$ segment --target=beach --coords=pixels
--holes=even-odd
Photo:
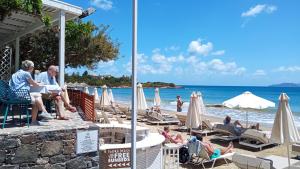
[[[248,148],[238,144],[238,140],[232,143],[234,143],[234,152],[240,153],[242,154],[253,155],[259,157],[266,157],[272,155],[276,155],[280,156],[287,157],[287,151],[286,146],[283,145],[279,146],[268,146],[261,151],[259,151],[255,149]],[[232,163],[228,163],[230,164],[226,166],[224,160],[218,160],[216,163],[215,168],[218,169],[237,169],[239,168]],[[178,125],[169,125],[171,130],[171,134],[176,134],[180,133],[186,141],[190,136],[188,132],[181,132],[177,130],[180,126]],[[164,125],[150,125],[145,122],[138,122],[138,125],[141,126],[149,128],[151,132],[157,132],[158,128],[162,130],[163,130]],[[214,122],[222,122],[224,118],[206,115],[205,115],[204,114],[203,119],[209,119],[209,121]],[[212,142],[216,148],[227,147],[229,143],[230,142],[214,141]],[[188,164],[182,164],[181,163],[180,168],[199,168],[199,166],[198,165]],[[272,129],[269,125],[265,125],[263,124],[260,126],[261,130],[268,131],[272,130]],[[177,112],[166,110],[162,110],[163,113],[167,113],[171,115],[175,115],[176,113]],[[209,142],[213,135],[209,135],[209,136],[203,138]],[[130,106],[121,103],[117,103],[121,106]],[[205,167],[210,167],[211,163]],[[292,155],[293,158],[296,155]]]

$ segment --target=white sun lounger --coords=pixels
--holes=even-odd
[[[273,161],[269,159],[260,158],[252,155],[247,155],[243,154],[235,153],[232,158],[232,161],[238,168],[243,169],[274,169],[273,165]]]
[[[212,164],[211,168],[214,168],[215,162],[218,160],[223,159],[228,166],[228,163],[229,165],[228,160],[231,160],[233,155],[235,154],[234,152],[230,153],[227,153],[217,158],[211,159],[210,158],[203,145],[201,143],[201,149],[198,155],[197,154],[198,158],[196,162],[192,162],[193,164],[198,165],[203,165],[201,166],[205,169],[205,164],[209,163],[213,163]]]
[[[241,136],[241,138],[239,142],[239,144],[247,147],[258,149],[261,151],[264,147],[272,145],[274,145],[277,143],[272,142],[269,137],[270,137],[268,133],[266,132],[261,131],[254,129],[247,129]]]

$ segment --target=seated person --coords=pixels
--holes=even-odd
[[[174,135],[173,136],[169,133],[170,131],[169,127],[167,126],[165,126],[164,128],[164,132],[163,130],[162,134],[165,138],[165,139],[170,141],[172,143],[179,144],[183,144],[185,143],[184,140],[180,134]]]
[[[230,144],[229,143],[228,147],[224,148],[215,148],[213,144],[208,141],[203,141],[201,142],[204,147],[210,158],[211,159],[217,158],[224,154],[232,152],[232,151],[234,148],[233,144],[231,141]]]
[[[64,116],[62,108],[60,105],[61,101],[63,102],[66,108],[72,112],[76,112],[76,108],[71,106],[72,105],[68,104],[63,96],[64,89],[63,88],[61,93],[52,93],[49,95],[44,95],[44,97],[48,97],[52,99],[54,99],[57,111],[59,121],[60,120],[69,120]],[[59,86],[56,80],[55,76],[57,75],[58,69],[56,66],[53,65],[49,66],[49,67],[47,72],[41,72],[38,77],[41,83],[45,84],[46,85],[55,85]]]
[[[229,125],[231,122],[231,117],[227,115],[223,121],[224,125]],[[237,126],[241,126],[239,127],[243,128],[242,124],[237,120],[232,124],[237,127]]]
[[[226,125],[230,124],[231,120],[231,117],[227,115],[223,121],[224,123],[224,125]],[[239,127],[243,128],[242,124],[237,120],[232,124],[236,127],[241,126]],[[253,129],[259,130],[259,128],[260,124],[258,123],[254,124],[256,125],[251,125],[250,128]]]
[[[31,73],[33,72],[34,68],[34,64],[31,60],[26,60],[22,62],[21,69],[17,71],[17,72],[13,74],[9,82],[9,84],[12,90],[25,89],[29,91],[30,89],[30,85],[35,86],[39,86],[39,84],[32,79]],[[32,118],[31,125],[41,125],[42,123],[36,120],[37,118],[38,111],[42,111],[43,112],[39,115],[43,118],[46,119],[53,119],[53,118],[46,110],[39,93],[30,93],[32,102]]]

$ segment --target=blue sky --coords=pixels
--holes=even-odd
[[[173,82],[177,84],[212,85],[266,85],[284,82],[293,82],[300,83],[300,9],[299,11],[300,1],[296,0],[279,1],[249,0],[244,1],[234,0],[221,1],[216,0],[139,0],[138,17],[138,51],[139,55],[138,74],[138,81],[158,81]],[[94,7],[98,11],[84,20],[91,20],[97,25],[102,24],[111,25],[109,36],[121,43],[120,50],[120,55],[117,60],[104,63],[98,63],[96,69],[89,70],[90,74],[111,74],[117,76],[130,75],[132,8],[131,0],[63,0],[83,8]],[[68,72],[78,71],[83,72],[86,68],[68,69]]]

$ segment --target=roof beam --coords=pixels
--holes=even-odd
[[[79,16],[80,15],[81,15],[83,11],[82,8],[60,1],[56,0],[43,0],[43,6],[48,6],[53,8],[57,8],[58,9],[63,10],[67,13],[71,13]]]
[[[22,22],[15,20],[14,20],[10,18],[5,18],[2,22],[2,23],[7,24],[13,25],[21,27],[23,27],[27,26],[27,23],[26,22]]]
[[[11,18],[15,19],[19,19],[29,22],[36,22],[37,20],[41,20],[37,17],[23,12],[22,13],[16,12],[14,13],[10,16],[8,17]]]
[[[15,26],[17,25],[12,25],[8,24],[0,23],[0,28],[7,29],[15,31],[23,28],[24,27]]]

